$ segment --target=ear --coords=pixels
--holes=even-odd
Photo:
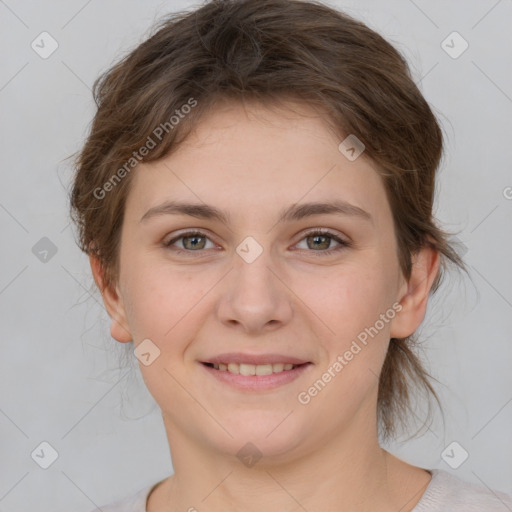
[[[118,341],[124,343],[132,341],[132,336],[129,329],[125,310],[122,299],[119,295],[118,289],[114,290],[105,286],[104,275],[104,270],[98,257],[90,253],[89,260],[95,282],[101,292],[105,307],[111,319],[111,326],[110,328],[111,336]]]
[[[405,338],[414,333],[424,319],[428,303],[429,293],[439,270],[440,264],[439,252],[431,246],[425,246],[412,256],[412,267],[410,279],[406,280],[402,277],[403,282],[400,289],[398,298],[402,308],[393,320],[391,327],[390,334],[390,338]]]

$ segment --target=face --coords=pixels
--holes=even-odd
[[[146,385],[160,407],[169,434],[219,452],[234,454],[250,440],[265,456],[288,457],[312,451],[350,429],[365,432],[375,419],[377,384],[390,337],[409,334],[399,302],[408,292],[399,268],[392,216],[380,176],[364,153],[352,162],[337,148],[341,142],[315,113],[302,106],[303,114],[251,105],[232,104],[223,105],[203,119],[195,132],[173,154],[157,162],[137,166],[127,201],[121,241],[119,279],[114,300],[108,305],[131,335],[114,326],[111,333],[120,341],[133,340],[135,348],[147,354],[140,368]],[[304,208],[305,203],[337,204],[338,209],[316,206]],[[233,373],[211,365],[228,362]],[[289,371],[282,364],[300,364]],[[416,314],[413,324],[422,321]]]

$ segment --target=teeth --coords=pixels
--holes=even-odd
[[[277,373],[293,369],[298,365],[278,363],[274,364],[264,364],[260,365],[244,364],[232,363],[226,364],[221,363],[213,365],[214,368],[221,371],[227,371],[234,374],[240,374],[245,376],[258,375],[269,375],[273,373]]]
[[[231,373],[239,374],[240,372],[240,365],[233,363],[231,363],[227,365],[227,370]],[[222,370],[222,367],[221,369],[219,364],[219,369]],[[224,367],[226,367],[226,365],[221,365]]]

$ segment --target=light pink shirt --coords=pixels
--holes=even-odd
[[[432,479],[420,500],[416,505],[412,512],[512,512],[512,495],[492,490],[482,485],[473,484],[460,479],[444,470],[433,469],[428,471],[432,474]],[[122,500],[101,507],[102,512],[146,512],[146,502],[151,490],[158,484],[152,484],[141,489],[133,495]],[[90,512],[98,512],[100,509],[95,509]]]

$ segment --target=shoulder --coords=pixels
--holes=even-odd
[[[96,508],[89,512],[146,512],[146,505],[147,499],[152,489],[158,484],[152,484],[141,489],[132,495],[100,507]]]
[[[434,469],[429,471],[432,475],[432,479],[422,497],[412,512],[452,512],[512,512],[512,495],[491,489],[483,485],[467,482],[443,470]]]

